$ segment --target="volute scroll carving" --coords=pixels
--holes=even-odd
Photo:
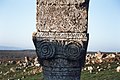
[[[82,56],[82,55],[85,50],[80,43],[76,42],[72,42],[68,44],[65,46],[65,52],[69,60],[79,60]]]
[[[84,66],[87,49],[89,37],[89,33],[87,33],[88,29],[88,13],[89,1],[91,0],[36,0],[36,6],[37,10],[36,15],[36,23],[37,33],[36,31],[33,35],[33,40],[38,58],[43,70],[44,80],[80,80],[80,76],[83,65]]]
[[[34,43],[36,44],[36,51],[38,55],[39,58],[44,59],[48,59],[53,58],[53,57],[55,53],[55,49],[54,44],[51,43],[47,40],[43,40],[39,41],[34,41],[38,43]]]

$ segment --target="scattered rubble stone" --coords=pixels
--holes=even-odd
[[[26,77],[24,76],[23,75],[21,79],[24,79]]]
[[[0,71],[0,75],[1,74],[4,72]]]
[[[109,70],[113,67],[111,67],[111,63],[113,63],[113,62],[117,65],[116,68],[113,69],[117,72],[120,72],[120,54],[116,53],[110,54],[106,54],[99,51],[100,52],[98,52],[94,54],[87,54],[86,57],[86,62],[85,66],[86,65],[82,70],[83,71],[88,71],[90,73],[96,73],[96,74],[107,69],[108,70]],[[29,57],[25,57],[23,60],[13,61],[15,60],[11,61],[8,61],[4,62],[0,61],[0,64],[3,64],[4,63],[3,67],[4,65],[5,67],[11,65],[16,65],[16,67],[13,67],[15,66],[9,68],[9,70],[5,72],[1,71],[0,70],[0,75],[6,76],[7,75],[12,72],[13,73],[17,72],[22,70],[23,73],[29,75],[33,74],[32,75],[42,72],[42,68],[39,62],[38,63],[38,59],[37,57],[33,58],[30,59]],[[21,80],[25,78],[27,76],[23,76],[20,78],[16,80]],[[107,63],[108,64],[103,67],[102,65],[103,63]],[[15,77],[16,77],[17,74],[12,75]],[[100,64],[96,66],[93,66],[97,64]],[[31,69],[29,70],[28,70],[29,68]],[[7,79],[10,80],[12,79]],[[31,68],[32,67],[32,70]]]
[[[15,72],[15,70],[13,66],[12,68],[10,68],[11,73],[12,72]]]
[[[9,64],[10,63],[5,63],[4,67],[5,66],[8,66]]]
[[[6,75],[11,72],[8,71],[2,75]]]
[[[23,68],[21,67],[16,67],[16,70],[21,70]]]
[[[9,64],[16,64],[16,61],[9,61]]]
[[[29,57],[25,57],[24,59],[26,60],[24,60],[27,64],[29,61]]]
[[[93,70],[93,67],[92,66],[88,66],[88,70],[91,74]]]
[[[1,60],[0,62],[0,66],[2,64]]]
[[[86,57],[86,64],[93,64],[97,63],[110,62],[119,62],[120,60],[120,54],[116,53],[118,54],[114,53],[116,54],[106,54],[99,51],[100,52],[98,52],[94,54],[87,54]]]
[[[96,71],[96,74],[99,73],[99,72],[107,69],[108,70],[112,68],[111,63],[113,63],[119,66],[120,66],[120,54],[118,53],[107,53],[107,54],[103,52],[98,51],[97,53],[93,54],[87,54],[86,57],[86,64],[85,65],[87,66],[82,69],[85,71],[90,71],[88,72],[92,73]],[[120,72],[120,70],[118,66],[116,69],[117,72]],[[96,67],[93,65],[98,64],[100,65],[98,66],[96,66]],[[104,65],[104,68],[103,65],[105,63],[107,63],[107,65]],[[89,66],[92,65],[94,66]]]
[[[119,65],[116,69],[117,72],[120,72],[120,67]]]
[[[37,56],[34,60],[34,65],[38,67],[40,67],[40,65],[38,61],[38,57]]]

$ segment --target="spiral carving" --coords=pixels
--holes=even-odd
[[[65,52],[68,59],[73,60],[77,60],[83,55],[81,55],[83,50],[85,49],[83,48],[82,47],[79,43],[75,42],[74,42],[67,44],[65,47]]]
[[[45,59],[52,58],[53,57],[55,53],[55,49],[54,45],[50,42],[45,41],[41,41],[38,45],[37,52],[39,57]]]

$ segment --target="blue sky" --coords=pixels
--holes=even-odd
[[[33,43],[32,42],[32,32],[36,31],[36,0],[0,0],[0,45],[5,46],[12,46],[24,48],[29,49],[33,49],[34,47]],[[90,35],[89,43],[88,47],[88,51],[120,51],[120,12],[120,0],[92,0],[90,1],[89,14],[89,25],[88,32]]]

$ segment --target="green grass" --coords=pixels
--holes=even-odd
[[[92,66],[94,69],[92,73],[91,73],[87,70],[82,71],[81,76],[81,80],[120,80],[120,72],[116,72],[116,67],[118,66],[115,62],[113,63],[109,63],[97,64],[86,65],[85,67],[90,66]],[[25,68],[19,69],[21,70],[17,70],[14,72],[10,71],[10,68],[14,68],[15,69],[16,67],[20,67],[18,65],[14,64],[10,64],[6,66],[4,65],[6,64],[2,64],[1,66],[0,64],[0,72],[3,72],[1,73],[0,74],[0,80],[9,80],[7,79],[14,80],[19,80],[17,79],[26,80],[43,80],[43,74],[41,73],[32,74],[31,71],[34,69],[36,69],[36,67],[28,67],[27,69]],[[100,71],[98,71],[97,66],[99,66],[101,68],[103,69]],[[111,66],[108,68],[107,69],[108,65],[108,64]],[[23,71],[26,69],[26,72]],[[7,73],[8,71],[10,73]],[[7,74],[5,75],[6,72]]]
[[[81,78],[81,80],[120,80],[120,73],[119,73],[114,70],[104,70],[106,71],[101,71],[97,73],[93,72],[94,73],[89,73],[89,71],[82,71]],[[22,80],[43,80],[42,74],[35,74],[37,75],[29,76],[26,78]]]
[[[90,73],[87,71],[83,71],[81,75],[81,80],[120,80],[120,73],[117,72],[113,70],[104,70],[106,71],[101,71],[98,73]]]
[[[34,75],[30,75],[23,79],[21,80],[43,80],[43,74],[42,73],[38,73]]]

